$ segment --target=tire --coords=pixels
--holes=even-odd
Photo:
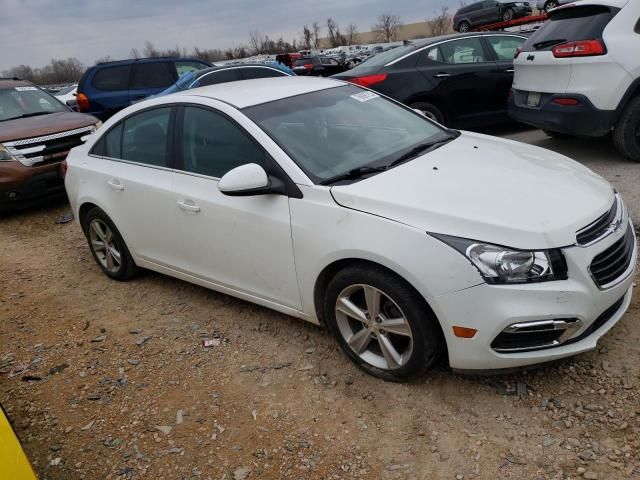
[[[547,13],[551,10],[558,7],[558,2],[555,0],[551,0],[547,2],[546,3],[544,7],[544,11]]]
[[[106,275],[112,279],[120,281],[126,281],[133,277],[139,271],[120,233],[106,213],[99,208],[95,207],[88,212],[81,220],[81,224],[89,245],[92,254],[97,264]],[[104,249],[105,243],[109,247]]]
[[[543,130],[544,133],[548,136],[554,139],[568,139],[572,137],[571,135],[564,133],[547,130]]]
[[[442,125],[445,125],[447,121],[446,115],[440,108],[433,104],[428,102],[417,102],[410,105],[410,108],[423,112],[426,117],[439,123]]]
[[[514,16],[514,12],[512,9],[508,8],[502,14],[502,19],[505,23],[506,22],[513,20]]]
[[[469,31],[470,30],[470,26],[469,22],[465,21],[463,21],[458,24],[457,31],[461,33],[465,33]]]
[[[614,143],[619,152],[627,158],[634,161],[640,162],[640,95],[630,101],[624,109],[614,128],[613,135]]]
[[[437,320],[422,297],[400,277],[382,268],[359,262],[340,271],[329,283],[324,296],[324,311],[328,327],[338,341],[342,349],[353,362],[369,374],[388,381],[405,382],[422,376],[436,363],[444,349],[445,342]],[[365,291],[370,293],[368,298],[379,298],[379,313],[373,321],[366,318],[375,307],[368,308]],[[394,318],[393,324],[384,319]],[[393,328],[393,333],[387,330]],[[376,304],[370,301],[369,305]]]

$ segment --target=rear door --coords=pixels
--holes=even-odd
[[[453,124],[463,122],[495,110],[493,103],[495,85],[492,72],[495,68],[495,64],[488,54],[480,37],[476,36],[446,41],[423,50],[418,61],[418,69],[425,78],[436,85],[430,94],[441,100],[446,107]]]
[[[495,69],[493,69],[491,74],[496,87],[492,92],[493,97],[491,103],[497,111],[502,111],[506,112],[508,107],[508,98],[509,92],[512,86],[514,69],[513,63],[516,52],[524,43],[527,39],[521,36],[502,34],[497,34],[482,37],[494,58],[495,62]]]
[[[161,92],[173,84],[177,79],[176,69],[171,61],[155,61],[153,62],[134,63],[131,77],[129,91],[129,98],[131,103],[134,103]]]
[[[488,24],[497,22],[501,20],[500,11],[500,3],[494,0],[486,0],[482,2],[482,6],[478,16],[480,24]]]
[[[601,40],[604,29],[611,19],[613,14],[611,7],[587,5],[561,9],[554,11],[550,14],[550,19],[525,42],[519,55],[514,61],[515,71],[513,89],[525,92],[566,93],[574,75],[573,68],[574,63],[593,63],[594,59],[601,63],[603,59],[594,57],[556,57],[553,52],[554,47],[571,42],[586,40]],[[587,79],[591,82],[591,75],[585,71]]]

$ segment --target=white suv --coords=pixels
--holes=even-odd
[[[551,135],[605,136],[612,131],[616,146],[622,154],[635,161],[640,161],[640,57],[638,53],[640,46],[640,0],[599,0],[574,3],[555,9],[550,13],[550,20],[526,41],[514,62],[515,74],[509,112],[514,119],[543,129]]]

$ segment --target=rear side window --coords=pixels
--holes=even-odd
[[[431,59],[437,59],[443,63],[454,64],[482,63],[487,61],[483,47],[480,38],[465,38],[458,40],[446,42],[436,47],[439,51],[437,54],[432,52],[433,48],[427,52],[427,56]]]
[[[199,78],[196,85],[193,85],[193,87],[200,86],[204,86],[230,82],[240,80],[239,74],[237,69],[233,68],[232,69],[222,70],[212,72]]]
[[[167,88],[175,82],[176,76],[172,71],[173,67],[169,62],[153,62],[147,63],[135,64],[131,81],[130,89]]]
[[[109,91],[128,90],[129,86],[129,80],[131,69],[131,65],[123,65],[121,66],[107,67],[98,69],[93,79],[92,84],[94,88],[105,91]]]
[[[490,37],[485,37],[491,47],[500,61],[510,61],[514,59],[516,50],[522,46],[525,40],[522,38],[510,36],[488,36]]]
[[[122,132],[122,145],[121,158],[127,160],[144,164],[163,167],[167,166],[168,130],[171,108],[167,107],[149,110],[139,113],[125,119]]]
[[[604,29],[619,10],[617,8],[601,6],[580,6],[562,9],[551,13],[550,21],[547,22],[530,37],[523,47],[523,51],[551,50],[555,46],[562,43],[586,40],[595,40],[602,39]]]
[[[200,62],[194,61],[175,61],[175,65],[177,72],[178,77],[180,77],[186,73],[208,68],[208,66]]]
[[[241,73],[244,79],[250,79],[267,78],[285,76],[287,75],[283,72],[277,70],[269,68],[253,67],[255,68],[245,68],[241,69]]]

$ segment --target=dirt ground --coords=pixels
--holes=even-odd
[[[41,479],[347,479],[554,479],[583,478],[613,479],[640,478],[640,331],[637,293],[628,314],[601,342],[598,350],[543,369],[500,377],[463,377],[441,366],[419,382],[406,385],[386,383],[367,376],[349,362],[325,330],[245,302],[154,273],[145,273],[129,283],[112,282],[97,269],[77,224],[55,225],[55,220],[70,209],[62,202],[0,219],[0,402],[6,407]],[[210,348],[202,347],[203,339],[217,339]]]

